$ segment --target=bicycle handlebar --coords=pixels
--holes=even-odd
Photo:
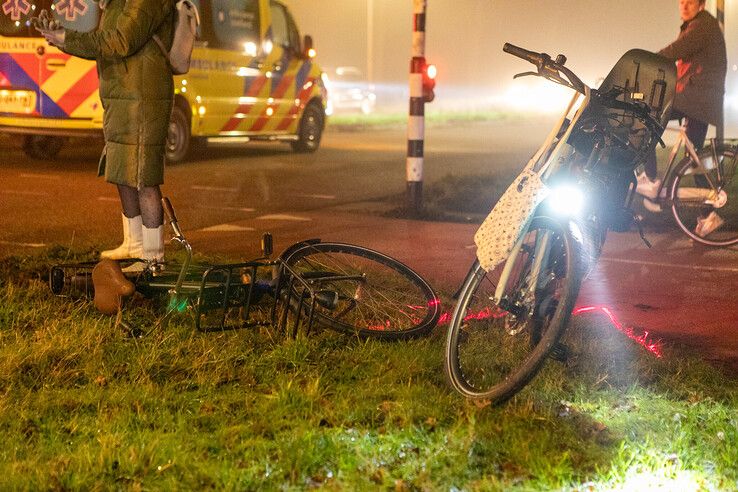
[[[578,76],[565,66],[566,58],[560,54],[554,61],[548,54],[531,51],[509,43],[505,43],[502,51],[527,61],[537,67],[537,73],[530,72],[525,74],[540,76],[559,84],[570,88],[584,95],[587,87]],[[650,110],[634,102],[620,101],[613,97],[601,97],[606,96],[595,89],[590,90],[605,105],[614,109],[621,109],[633,112],[639,119],[655,133],[659,135],[664,131],[661,122],[651,115]]]
[[[163,210],[166,217],[166,221],[169,223],[173,230],[176,238],[179,240],[183,240],[184,238],[178,224],[178,221],[173,208],[170,201],[167,197],[163,197],[161,200]]]
[[[509,43],[505,43],[503,47],[504,51],[529,62],[537,67],[537,75],[548,79],[584,94],[586,86],[577,75],[564,66],[566,59],[563,55],[559,55],[556,60],[552,60],[549,54],[535,52],[513,45]],[[566,78],[562,77],[562,73]]]
[[[544,61],[544,56],[549,59],[551,58],[547,55],[530,51],[520,47],[513,45],[510,43],[505,43],[503,47],[503,51],[525,60],[539,67]]]

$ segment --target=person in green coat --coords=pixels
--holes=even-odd
[[[117,186],[122,206],[124,241],[118,248],[101,252],[101,257],[115,259],[139,258],[150,261],[162,261],[164,252],[163,231],[163,215],[160,186],[163,182],[166,137],[173,103],[173,78],[166,57],[152,36],[157,35],[168,49],[171,45],[174,28],[175,0],[97,0],[102,12],[98,28],[90,32],[80,32],[68,29],[38,29],[47,41],[70,55],[96,60],[100,95],[104,110],[103,123],[105,146],[100,161],[98,174]]]

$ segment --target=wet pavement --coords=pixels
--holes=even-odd
[[[738,250],[708,248],[694,243],[673,227],[647,234],[653,246],[650,250],[641,240],[636,232],[610,233],[602,257],[582,288],[577,304],[578,308],[595,307],[579,316],[613,317],[615,322],[653,340],[663,339],[677,341],[701,351],[706,359],[723,361],[738,366]],[[406,263],[427,279],[438,292],[450,295],[460,285],[475,255],[473,236],[478,224],[420,221],[385,217],[371,206],[354,205],[304,213],[299,216],[278,216],[232,222],[219,227],[185,232],[195,251],[224,254],[234,258],[246,259],[257,255],[260,235],[264,232],[272,232],[276,252],[297,241],[311,238],[355,243],[381,251]]]

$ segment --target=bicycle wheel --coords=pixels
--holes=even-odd
[[[283,261],[301,277],[308,281],[316,291],[326,292],[336,301],[326,305],[317,305],[314,314],[316,322],[338,331],[363,337],[372,337],[391,340],[406,339],[425,335],[436,325],[440,312],[440,302],[432,289],[426,281],[403,263],[379,252],[359,246],[340,243],[318,243],[306,245],[290,253]]]
[[[690,157],[686,157],[680,162],[669,192],[674,218],[681,229],[691,238],[700,243],[711,246],[726,246],[738,243],[738,179],[735,178],[737,161],[735,147],[719,144],[716,150],[717,162],[714,162],[712,147],[704,148],[698,155],[702,164],[702,168],[695,165]],[[706,219],[715,220],[720,224],[711,231],[696,231],[698,221]]]
[[[511,269],[500,303],[493,302],[503,265],[488,274],[476,261],[468,274],[455,307],[446,343],[445,370],[451,385],[464,396],[474,399],[487,399],[495,403],[503,402],[522,389],[539,370],[548,354],[561,336],[572,311],[578,289],[579,277],[576,272],[575,250],[571,237],[559,223],[549,218],[537,217],[519,243],[520,247],[509,260]]]

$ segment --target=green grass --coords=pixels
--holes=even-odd
[[[657,360],[596,316],[574,318],[567,338],[575,353],[568,365],[550,362],[532,384],[510,402],[497,408],[465,401],[446,386],[443,374],[443,329],[439,327],[429,339],[399,343],[362,341],[325,331],[291,340],[270,329],[198,335],[185,317],[142,339],[127,339],[112,319],[98,314],[89,303],[52,297],[43,281],[46,265],[67,255],[55,250],[46,256],[5,259],[0,264],[0,466],[0,490],[300,490],[313,488],[329,490],[647,490],[738,490],[738,384],[677,347],[665,347],[665,356]],[[153,322],[154,314],[138,308],[138,323]]]
[[[376,112],[366,115],[358,113],[342,113],[334,114],[328,117],[328,127],[343,129],[403,125],[407,125],[408,117],[408,112]],[[530,118],[530,115],[506,111],[488,110],[462,111],[435,110],[431,107],[426,106],[425,118],[427,123],[434,124],[439,124],[461,122],[488,121],[506,120],[513,118]]]
[[[516,176],[515,172],[503,173],[498,172],[491,175],[473,175],[461,176],[449,174],[425,187],[423,191],[423,208],[419,213],[407,210],[407,195],[404,193],[387,199],[390,206],[385,215],[392,217],[403,217],[439,221],[462,222],[474,222],[481,223]]]

